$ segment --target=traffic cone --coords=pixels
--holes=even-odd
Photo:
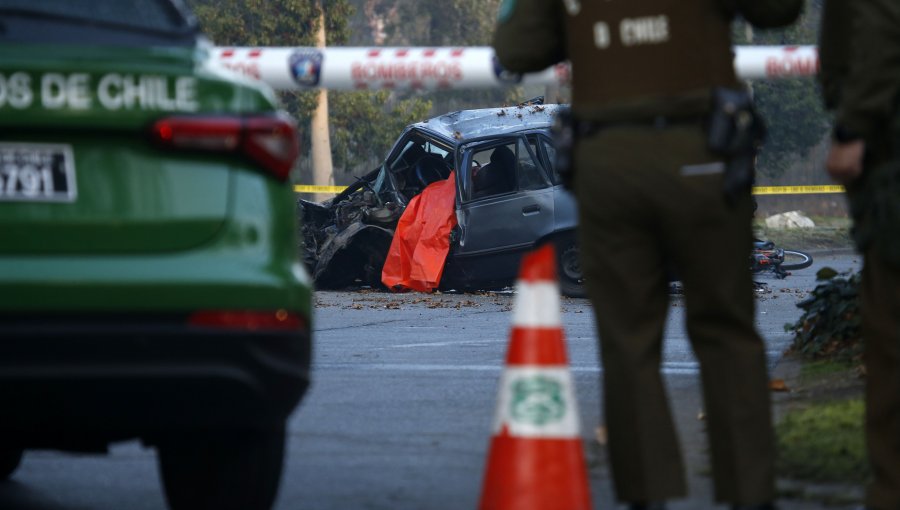
[[[505,369],[501,378],[492,436],[480,506],[481,510],[587,510],[592,509],[579,427],[580,422],[572,377],[568,365],[561,320],[559,287],[556,274],[556,259],[553,246],[549,244],[523,257],[515,298],[512,328]]]

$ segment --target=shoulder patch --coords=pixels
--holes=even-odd
[[[517,0],[503,0],[501,3],[499,8],[497,21],[500,23],[503,23],[509,20],[516,8]]]

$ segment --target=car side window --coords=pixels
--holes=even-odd
[[[556,159],[556,149],[548,139],[541,137],[540,140],[541,146],[543,147],[547,162],[548,173],[553,184],[557,185],[562,183],[561,179],[555,167]]]
[[[516,166],[517,168],[516,142],[511,142],[506,144],[498,145],[476,151],[473,155],[472,162],[473,198],[478,198],[512,192],[516,189]]]
[[[540,169],[540,163],[536,158],[538,153],[533,139],[529,140],[527,144],[524,140],[520,139],[517,145],[517,160],[518,164],[517,177],[518,190],[533,190],[542,189],[548,186],[548,185]]]

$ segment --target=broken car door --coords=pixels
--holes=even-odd
[[[458,190],[461,196],[459,215],[459,238],[454,254],[455,262],[476,280],[498,280],[514,278],[522,254],[534,246],[535,241],[552,232],[554,220],[554,202],[552,185],[545,174],[537,156],[535,135],[520,136],[474,141],[462,147],[462,166]]]

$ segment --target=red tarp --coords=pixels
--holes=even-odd
[[[452,171],[448,179],[432,183],[411,200],[398,222],[382,273],[382,282],[391,290],[414,290],[428,293],[438,286],[449,249],[451,229],[457,224],[455,213],[455,175]]]

